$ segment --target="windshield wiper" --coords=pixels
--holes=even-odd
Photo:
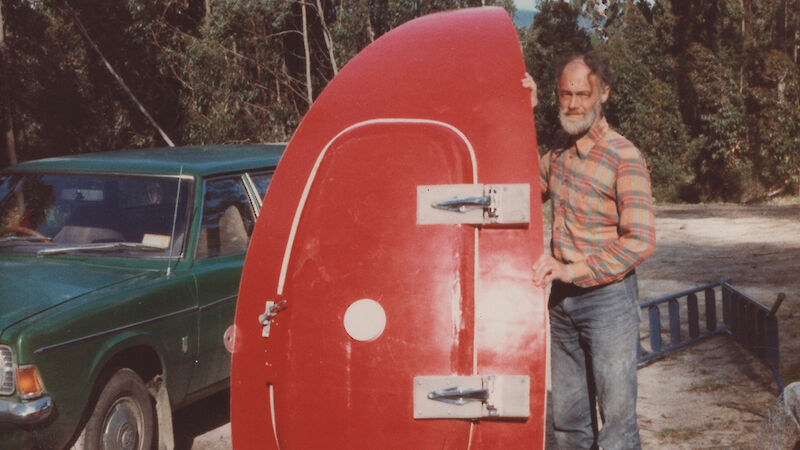
[[[86,244],[82,245],[53,248],[48,248],[37,251],[37,255],[48,255],[86,251],[99,251],[129,249],[151,251],[165,251],[166,249],[162,247],[154,246],[140,243],[128,242],[110,242],[108,243],[104,243]]]
[[[52,238],[47,237],[31,236],[8,236],[0,238],[0,244],[22,242],[52,242]]]

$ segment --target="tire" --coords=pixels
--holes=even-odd
[[[154,448],[154,431],[155,425],[153,400],[140,377],[131,369],[124,368],[118,370],[110,377],[100,393],[86,424],[73,448],[89,450],[149,450]]]

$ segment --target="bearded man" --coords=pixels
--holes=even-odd
[[[632,143],[610,128],[603,114],[603,105],[608,99],[615,76],[605,55],[592,52],[564,59],[557,68],[557,92],[560,106],[559,117],[563,132],[555,146],[540,159],[540,170],[543,201],[552,200],[552,229],[551,254],[543,254],[533,266],[534,280],[539,286],[552,282],[549,300],[553,426],[557,448],[580,448],[629,449],[640,448],[636,411],[637,386],[636,365],[639,321],[638,287],[634,268],[654,252],[655,236],[653,208],[648,170],[642,156]],[[527,73],[522,84],[530,89],[532,105],[536,107],[536,85]]]

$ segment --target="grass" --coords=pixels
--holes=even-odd
[[[686,442],[703,434],[707,429],[703,426],[690,426],[692,427],[674,428],[666,428],[661,430],[658,434],[659,439],[667,443],[681,443]]]
[[[717,380],[710,380],[697,383],[692,383],[686,392],[704,392],[706,393],[719,391],[725,389],[728,385],[724,383]]]
[[[763,203],[771,205],[800,205],[800,196],[780,196],[782,197],[777,197],[770,199]]]

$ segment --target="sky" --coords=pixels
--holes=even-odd
[[[526,10],[534,10],[534,0],[514,0],[515,5],[517,9]]]

